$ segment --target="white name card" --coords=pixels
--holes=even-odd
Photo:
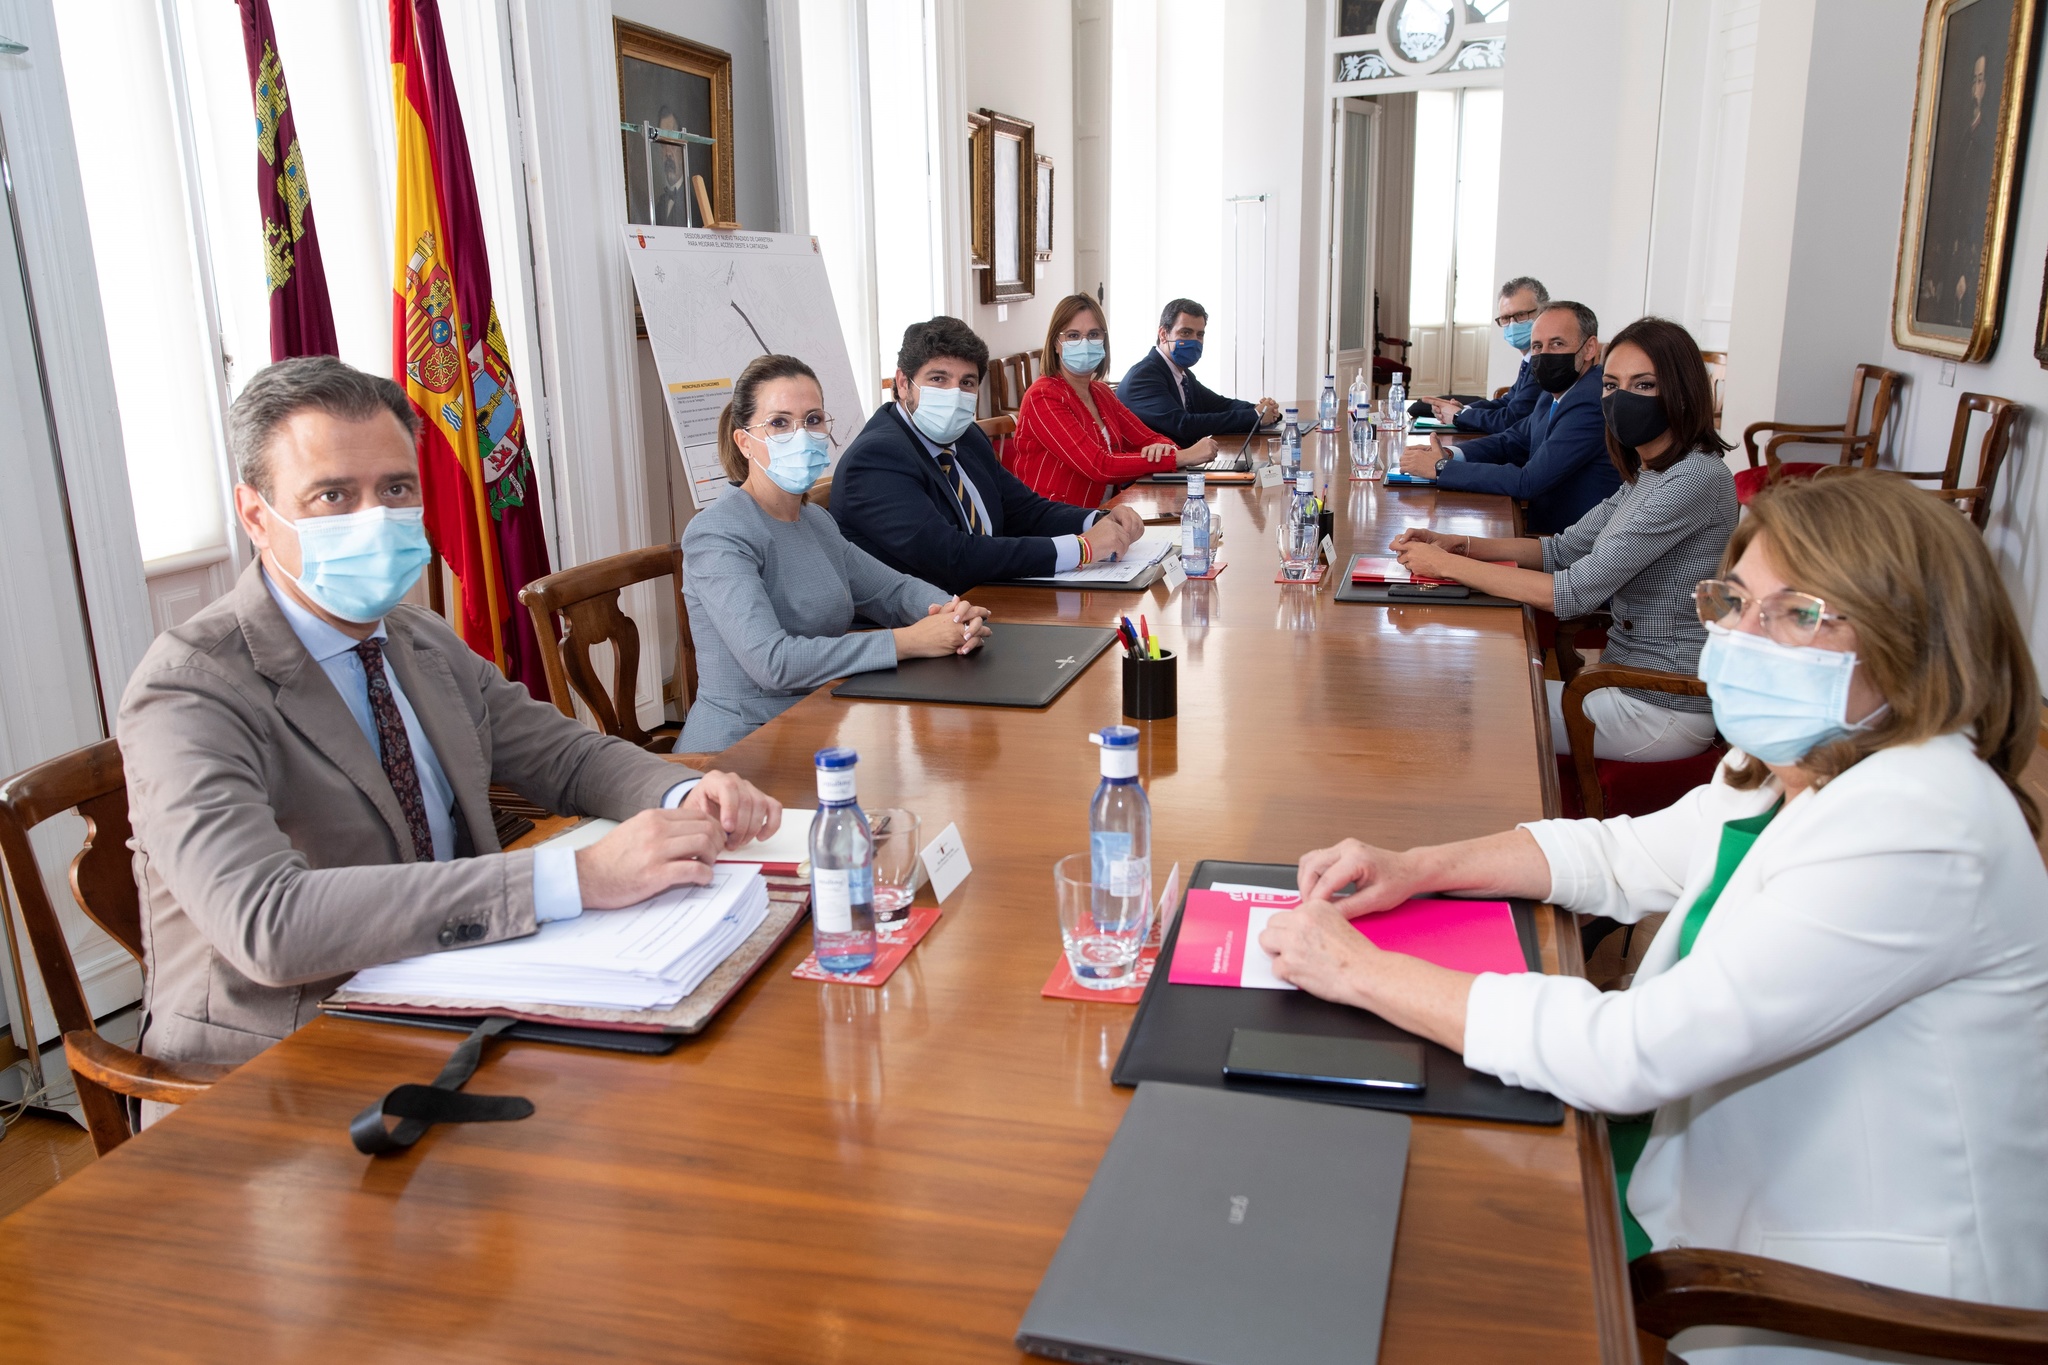
[[[1166,559],[1163,580],[1168,594],[1174,591],[1187,581],[1188,575],[1178,555],[1171,555]]]
[[[921,858],[936,898],[941,904],[966,877],[972,869],[956,824],[950,822],[941,833],[922,850]]]
[[[1255,485],[1261,487],[1278,486],[1283,480],[1283,472],[1277,464],[1269,463],[1259,467],[1255,475]]]

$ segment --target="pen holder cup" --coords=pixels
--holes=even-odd
[[[1334,510],[1327,510],[1319,513],[1318,544],[1323,540],[1333,538],[1334,532]]]
[[[1122,663],[1123,715],[1127,718],[1145,720],[1167,719],[1177,715],[1177,656],[1163,648],[1158,659],[1125,656]]]

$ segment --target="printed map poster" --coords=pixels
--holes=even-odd
[[[868,411],[857,390],[821,254],[813,237],[788,234],[628,225],[625,231],[628,258],[694,505],[701,510],[729,487],[716,455],[716,426],[736,378],[750,361],[763,354],[789,354],[803,360],[819,375],[826,411],[835,418],[833,463],[865,422]]]

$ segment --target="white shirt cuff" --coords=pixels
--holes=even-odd
[[[1067,572],[1079,566],[1081,559],[1080,541],[1078,536],[1072,535],[1051,537],[1056,551],[1055,573]]]
[[[576,917],[583,912],[574,849],[547,845],[534,850],[533,885],[535,920],[541,924]]]
[[[703,779],[695,777],[678,783],[665,792],[661,804],[662,808],[671,809],[678,807]]]

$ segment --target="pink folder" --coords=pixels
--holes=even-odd
[[[1528,970],[1509,905],[1503,901],[1415,899],[1387,911],[1352,919],[1352,926],[1382,949],[1409,954],[1461,972],[1512,974]],[[1255,943],[1272,915],[1299,905],[1297,894],[1192,890],[1188,894],[1168,979],[1177,984],[1294,989],[1272,975],[1270,959]]]

